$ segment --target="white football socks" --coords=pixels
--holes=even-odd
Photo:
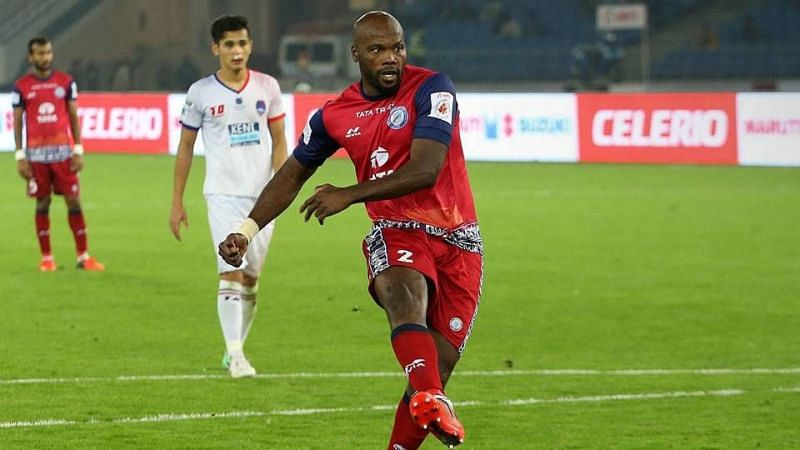
[[[242,355],[243,338],[242,337],[243,322],[242,313],[242,287],[241,283],[232,281],[220,280],[219,285],[217,304],[217,308],[228,355],[235,357]]]
[[[251,327],[252,323],[257,311],[257,303],[256,298],[258,290],[258,284],[251,286],[242,285],[241,294],[242,302],[241,306],[242,310],[242,319],[241,338],[243,345],[246,340]]]

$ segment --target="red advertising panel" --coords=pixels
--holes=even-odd
[[[167,153],[169,129],[167,122],[167,94],[82,93],[78,100],[82,142],[88,152],[148,153]]]
[[[580,162],[586,162],[725,164],[737,164],[735,93],[684,93],[679,94],[580,94],[578,98],[579,112]]]
[[[336,98],[339,93],[294,93],[295,131],[295,135],[299,140],[303,135],[303,130],[312,115],[328,101]],[[346,155],[343,150],[339,150],[333,157],[342,157]],[[297,142],[291,142],[288,147],[290,152],[296,146]]]

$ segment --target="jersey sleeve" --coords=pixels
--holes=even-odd
[[[267,117],[270,122],[281,119],[285,116],[285,110],[282,99],[280,87],[277,81],[273,77],[270,80],[270,92],[272,97]]]
[[[445,74],[437,73],[423,82],[418,89],[414,99],[417,115],[414,131],[414,138],[424,138],[433,140],[449,146],[451,140],[453,124],[457,113],[457,104],[454,84]]]
[[[77,85],[73,78],[68,80],[68,85],[67,92],[65,98],[69,101],[77,101],[78,97],[78,92]]]
[[[321,108],[312,116],[306,125],[296,147],[293,152],[295,159],[307,168],[316,168],[322,165],[326,159],[332,155],[340,146],[328,133],[325,128],[322,114],[324,108]]]
[[[203,119],[203,113],[202,106],[199,101],[200,97],[196,85],[192,85],[188,90],[186,99],[181,113],[180,120],[183,127],[193,130],[198,130],[201,128]]]
[[[12,90],[11,95],[11,103],[13,108],[19,107],[24,108],[25,106],[23,97],[21,91],[17,85],[15,84]]]

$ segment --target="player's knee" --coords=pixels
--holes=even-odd
[[[75,196],[67,196],[66,198],[65,196],[65,201],[70,212],[75,211],[76,211],[80,212],[81,208],[81,206],[79,198]]]
[[[49,196],[36,199],[36,214],[48,214],[51,202],[51,198]]]
[[[242,276],[242,284],[245,286],[249,287],[255,291],[257,291],[258,287],[258,277],[244,272]]]

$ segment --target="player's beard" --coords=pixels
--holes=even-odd
[[[53,63],[49,62],[44,62],[40,63],[36,62],[34,64],[35,69],[40,72],[46,72],[50,70]]]
[[[380,72],[382,71],[371,72],[362,67],[362,76],[368,84],[372,85],[379,93],[380,96],[385,97],[392,96],[397,93],[400,87],[402,78],[402,68],[398,67],[395,69],[397,76],[394,84],[390,86],[385,86],[380,79]]]

